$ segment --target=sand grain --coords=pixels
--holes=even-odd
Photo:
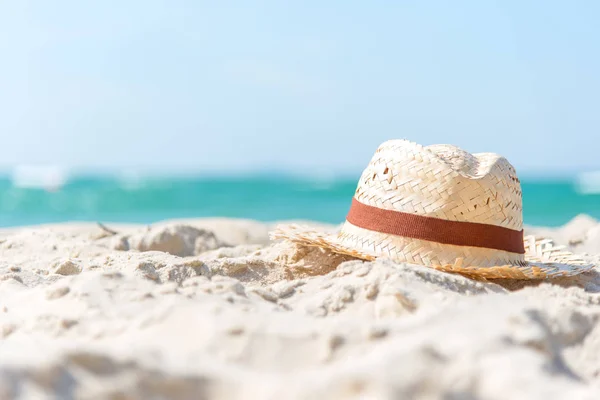
[[[383,261],[365,262],[284,243],[268,244],[268,225],[250,221],[212,219],[168,222],[151,227],[112,227],[118,234],[107,234],[95,224],[61,225],[5,230],[0,235],[0,398],[144,399],[149,398],[272,398],[301,399],[324,398],[521,399],[599,399],[600,395],[600,281],[597,272],[551,282],[478,282],[419,266]],[[528,228],[569,241],[575,250],[584,249],[595,260],[600,253],[599,224],[588,218],[580,218],[561,229]]]

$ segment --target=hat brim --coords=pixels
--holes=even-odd
[[[464,265],[460,259],[453,264],[439,265],[426,265],[434,269],[452,273],[457,273],[480,279],[544,279],[573,276],[592,270],[594,266],[579,256],[565,250],[564,246],[556,245],[552,240],[533,236],[525,236],[524,240],[525,250],[525,261],[516,265],[503,265],[482,267],[474,265]],[[369,260],[375,260],[378,256],[370,253],[347,247],[339,241],[336,233],[328,233],[306,226],[291,224],[289,225],[279,225],[270,235],[271,239],[285,239],[301,245],[323,248],[339,254],[347,255],[358,259]]]

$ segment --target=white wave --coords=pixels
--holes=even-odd
[[[54,191],[58,190],[68,182],[68,173],[65,169],[55,166],[22,165],[23,166],[17,166],[12,172],[11,179],[13,186],[21,188],[35,188],[44,189],[50,191]]]
[[[118,174],[118,179],[120,187],[125,190],[135,190],[140,188],[144,186],[147,179],[147,177],[138,170],[131,169],[127,169],[122,171]]]
[[[600,194],[600,170],[591,172],[581,173],[577,178],[576,186],[578,192],[582,194]]]

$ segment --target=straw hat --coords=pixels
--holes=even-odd
[[[381,145],[360,178],[346,221],[336,235],[296,225],[279,226],[271,235],[271,239],[286,239],[303,245],[320,247],[339,253],[367,260],[384,257],[400,262],[420,264],[449,272],[455,272],[483,279],[503,278],[522,279],[538,279],[578,274],[594,268],[580,257],[564,250],[549,240],[523,235],[521,187],[514,168],[504,157],[490,153],[471,154],[451,145],[424,146],[405,140],[391,140]]]

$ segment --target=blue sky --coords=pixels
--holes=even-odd
[[[0,165],[42,163],[84,168],[118,168],[125,167],[230,171],[261,169],[307,171],[354,171],[365,166],[380,141],[404,137],[424,144],[453,143],[473,152],[490,151],[505,155],[522,172],[600,169],[600,38],[600,3],[593,1],[436,1],[301,1],[137,1],[0,1]]]

